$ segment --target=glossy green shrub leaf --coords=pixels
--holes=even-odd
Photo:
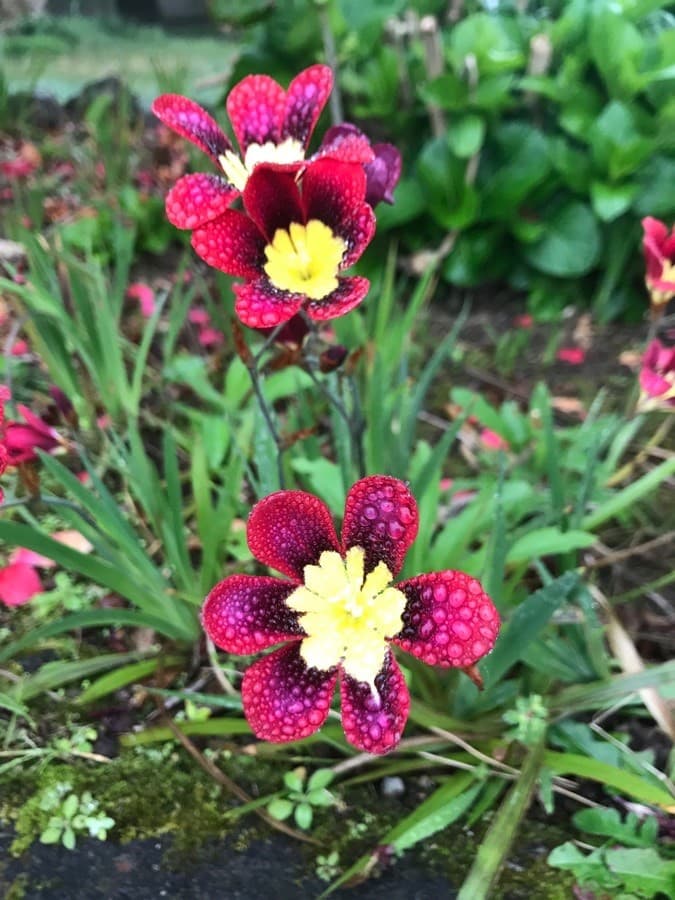
[[[547,219],[547,231],[543,238],[535,244],[526,245],[524,252],[527,259],[536,269],[547,274],[562,277],[571,277],[583,275],[590,270],[597,261],[601,247],[600,229],[592,212],[588,206],[580,202],[570,201]]]

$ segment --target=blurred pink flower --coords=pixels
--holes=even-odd
[[[210,325],[211,320],[210,315],[207,310],[200,308],[193,308],[188,313],[188,320],[193,324],[200,326]]]
[[[642,361],[642,365],[639,375],[641,394],[638,406],[642,410],[663,407],[669,409],[675,409],[675,346],[670,347],[666,346],[655,338],[647,348]]]
[[[204,347],[209,347],[223,344],[225,340],[224,334],[220,331],[214,328],[206,326],[200,329],[198,337],[199,343]]]
[[[488,428],[483,428],[480,433],[480,441],[484,448],[491,450],[506,450],[509,446],[507,441],[494,431]]]
[[[36,449],[51,452],[64,443],[56,430],[51,427],[24,405],[18,404],[17,409],[24,421],[9,420],[0,424],[0,440],[4,445],[7,456],[6,465],[14,466],[37,458]]]
[[[14,341],[11,348],[10,352],[12,356],[20,356],[24,355],[28,353],[30,349],[28,344],[24,339],[19,339]]]
[[[0,568],[0,601],[7,606],[19,606],[24,604],[43,591],[43,586],[39,576],[31,564],[16,562]]]
[[[558,360],[573,365],[580,365],[584,363],[586,356],[586,351],[579,347],[565,347],[558,350],[557,355],[556,354]]]
[[[514,327],[521,329],[529,329],[533,326],[534,322],[533,316],[529,314],[522,314],[515,317],[513,321]]]
[[[645,283],[651,295],[652,302],[656,307],[667,303],[675,294],[675,226],[669,231],[667,226],[657,218],[647,217],[641,221],[644,229],[643,242],[643,249],[646,266]]]
[[[127,293],[128,297],[139,301],[141,313],[145,318],[151,317],[155,310],[155,293],[149,285],[141,282],[135,282],[128,286]]]

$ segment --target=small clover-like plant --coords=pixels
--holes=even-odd
[[[60,783],[44,793],[39,805],[43,812],[52,813],[40,835],[40,842],[44,844],[60,844],[70,850],[75,848],[77,836],[86,835],[105,841],[108,832],[116,822],[100,810],[98,801],[86,790],[81,796],[71,792],[71,785],[67,783]]]
[[[314,808],[319,807],[327,807],[336,805],[336,798],[326,789],[335,776],[331,769],[317,769],[308,779],[306,770],[301,766],[291,771],[284,774],[285,796],[278,796],[268,804],[267,810],[271,816],[282,821],[293,815],[295,822],[299,828],[306,830],[310,828],[313,820]]]
[[[547,720],[548,712],[541,696],[537,694],[533,694],[526,697],[518,697],[514,708],[506,711],[502,717],[505,722],[514,726],[507,734],[508,737],[527,746],[531,746],[537,744],[541,738],[547,726]]]

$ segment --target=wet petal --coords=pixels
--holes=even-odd
[[[286,93],[276,81],[267,75],[249,75],[236,85],[229,94],[226,103],[226,108],[236,137],[243,154],[250,143],[263,144],[267,142],[279,143],[286,100]]]
[[[279,290],[271,285],[268,280],[263,278],[243,285],[234,285],[233,290],[236,296],[235,311],[242,323],[252,328],[270,328],[290,320],[301,309],[305,296]]]
[[[353,485],[347,497],[342,533],[342,539],[345,550],[353,546],[362,546],[366,554],[366,571],[372,570],[380,561],[384,562],[394,577],[401,568],[406,553],[416,537],[418,528],[418,513],[416,501],[403,481],[389,476],[370,476],[360,480]]]
[[[429,664],[447,667],[463,667],[470,666],[492,650],[498,633],[500,621],[498,612],[478,581],[470,576],[460,572],[448,570],[422,575],[395,585],[409,599],[402,617],[404,627],[392,641],[401,648]]]
[[[243,575],[233,575],[218,583],[208,595],[203,606],[201,616],[204,629],[218,647],[235,654],[252,654],[268,648],[283,641],[293,640],[305,634],[298,621],[298,614],[286,606],[285,601],[297,586],[293,583],[270,577]]]
[[[299,192],[295,177],[295,170],[267,164],[259,164],[248,179],[243,195],[243,201],[247,212],[270,242],[278,228],[288,229],[290,222],[304,223],[304,215]]]
[[[281,133],[282,138],[290,137],[299,141],[304,147],[308,145],[315,126],[331,92],[333,81],[332,71],[329,66],[318,64],[307,68],[296,76],[290,84],[286,95],[285,108]]]
[[[215,219],[225,212],[240,193],[219,176],[210,174],[198,173],[182,176],[166,197],[166,211],[169,221],[175,226],[182,229],[194,229]]]
[[[393,204],[394,200],[393,191],[399,181],[402,165],[401,154],[394,145],[387,143],[379,143],[372,146],[376,158],[365,166],[367,181],[366,202],[372,206],[382,201]]]
[[[172,94],[166,94],[154,99],[151,108],[153,113],[166,125],[174,131],[192,142],[205,153],[219,166],[219,156],[232,148],[230,141],[217,123],[199,104],[183,96]]]
[[[279,491],[264,498],[255,505],[249,517],[247,531],[248,544],[252,553],[260,562],[285,574],[299,582],[304,580],[304,566],[317,563],[322,552],[326,550],[340,551],[340,547],[329,510],[317,496],[301,491]]]
[[[356,126],[350,123],[343,123],[339,125],[333,126],[326,131],[321,144],[313,158],[327,156],[347,162],[366,164],[373,161],[375,156],[369,140]]]
[[[374,754],[383,754],[393,749],[400,740],[409,714],[410,698],[402,673],[391,651],[387,650],[383,667],[375,679],[375,692],[366,682],[359,682],[343,674],[341,681],[342,722],[347,740],[360,750]]]
[[[369,280],[360,276],[351,277],[338,279],[339,285],[337,289],[327,296],[317,301],[308,301],[305,307],[309,317],[317,321],[322,321],[332,319],[344,315],[359,305],[367,294],[370,286]]]
[[[265,241],[253,222],[242,211],[228,209],[218,218],[195,230],[192,235],[192,246],[200,257],[210,265],[231,275],[249,278],[257,278],[264,260],[264,251]]]
[[[338,673],[337,669],[322,671],[315,668],[309,669],[299,653],[300,642],[296,642],[261,659],[246,671],[242,684],[242,697],[244,712],[253,732],[261,739],[279,743],[298,740],[314,733],[323,725],[328,714]]]
[[[376,220],[375,215],[371,207],[364,203],[354,214],[350,221],[347,229],[343,230],[341,237],[345,240],[347,247],[342,259],[341,268],[346,270],[360,258],[363,252],[374,236],[376,228]]]

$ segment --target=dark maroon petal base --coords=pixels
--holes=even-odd
[[[369,476],[355,483],[348,493],[342,532],[342,542],[345,550],[360,545],[366,553],[366,571],[370,571],[382,560],[394,576],[399,572],[407,551],[415,539],[418,528],[418,511],[416,501],[403,481],[389,476]]]
[[[315,668],[309,669],[299,653],[301,643],[297,642],[272,653],[257,662],[246,671],[242,684],[242,701],[245,715],[255,735],[264,740],[279,743],[300,740],[316,732],[324,723],[328,714],[338,674],[337,668],[323,672]]]
[[[305,635],[296,613],[287,607],[285,601],[295,588],[295,584],[272,577],[244,575],[233,575],[220,582],[211,590],[204,603],[201,616],[204,629],[215,644],[230,653],[246,655],[259,652],[283,641],[293,640]]]
[[[330,513],[323,501],[311,494],[301,491],[279,491],[264,498],[255,505],[249,517],[247,530],[248,544],[252,553],[260,562],[285,574],[298,582],[302,582],[304,577],[304,566],[318,563],[321,553],[326,550],[339,551],[340,547]]]
[[[233,289],[236,298],[235,305],[235,311],[242,323],[251,328],[272,328],[291,319],[301,309],[304,299],[304,295],[281,291],[273,287],[266,278],[260,278],[242,285],[234,285]]]
[[[308,300],[304,306],[311,319],[318,321],[326,321],[346,314],[359,305],[367,294],[371,284],[368,279],[361,276],[352,276],[354,277],[338,278],[339,284],[337,289],[321,300]]]
[[[410,700],[409,693],[401,671],[392,653],[388,650],[382,670],[376,677],[374,694],[367,683],[358,682],[343,673],[341,681],[342,724],[348,741],[359,750],[374,754],[383,754],[389,752],[399,743],[409,714]]]
[[[446,667],[468,667],[492,650],[498,633],[500,621],[498,612],[478,581],[465,573],[447,570],[439,572],[421,575],[395,585],[408,599],[402,618],[404,626],[392,642],[430,665]]]
[[[298,74],[290,84],[287,93],[281,138],[291,137],[299,141],[305,148],[308,144],[315,126],[331,92],[333,81],[332,69],[325,65],[318,64],[307,68]]]
[[[264,239],[250,218],[240,210],[227,209],[220,217],[193,231],[192,246],[200,257],[210,265],[230,275],[248,278],[257,278],[264,259]]]

